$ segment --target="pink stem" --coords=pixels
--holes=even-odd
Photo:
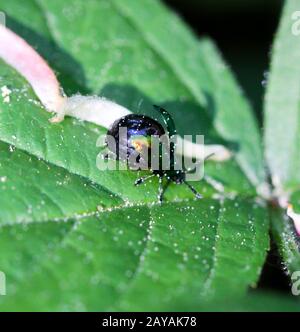
[[[54,73],[43,58],[24,40],[6,27],[0,24],[0,57],[8,64],[14,68],[26,78],[26,79],[31,85],[36,94],[44,106],[49,111],[57,111],[60,107],[64,99],[61,94],[59,83]]]

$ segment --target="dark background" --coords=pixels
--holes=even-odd
[[[271,45],[278,25],[283,2],[280,0],[163,0],[166,4],[179,14],[195,32],[200,37],[204,35],[211,37],[216,43],[227,63],[232,69],[238,81],[244,90],[254,108],[261,127],[262,125],[262,105],[265,87],[263,82],[269,69]],[[272,248],[268,256],[258,287],[266,289],[275,289],[281,292],[287,292],[289,289],[289,282],[287,277],[282,270],[278,250],[272,242]]]
[[[268,71],[270,51],[274,35],[276,31],[279,20],[282,4],[282,0],[164,0],[165,3],[180,15],[199,36],[208,35],[216,42],[226,61],[230,66],[253,106],[261,125],[261,116],[262,106],[264,73]]]

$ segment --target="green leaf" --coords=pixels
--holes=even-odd
[[[278,247],[283,260],[284,269],[288,275],[291,279],[291,294],[293,290],[293,284],[298,280],[299,276],[298,276],[300,269],[299,236],[296,234],[294,226],[292,220],[288,218],[284,212],[278,209],[276,209],[271,211],[271,219],[272,233]],[[300,204],[295,205],[295,210],[299,210]],[[295,285],[295,292],[299,291],[299,286]],[[297,298],[299,306],[299,295]],[[294,293],[295,297],[299,293]]]
[[[77,217],[51,222],[4,225],[0,228],[0,266],[7,274],[7,296],[0,298],[1,310],[167,310],[175,306],[179,308],[181,303],[174,300],[180,298],[203,301],[216,294],[222,298],[229,295],[233,298],[244,294],[248,285],[254,283],[259,273],[268,241],[265,235],[267,224],[260,222],[265,218],[263,209],[250,202],[244,202],[238,217],[241,222],[233,222],[237,208],[236,203],[226,200],[221,208],[217,201],[207,199],[199,202],[175,203],[149,207],[145,206],[119,207],[107,209],[88,217]]]
[[[67,73],[68,84],[71,78],[79,85],[90,92],[103,95],[120,102],[133,111],[140,109],[144,113],[154,101],[166,106],[178,121],[179,132],[183,134],[205,134],[208,143],[211,139],[211,133],[215,136],[212,125],[218,133],[236,153],[236,159],[250,180],[257,186],[264,180],[264,171],[259,136],[256,123],[249,105],[211,41],[205,40],[199,42],[175,15],[171,13],[157,1],[147,0],[126,3],[122,1],[74,1],[72,6],[63,2],[37,0],[43,14],[49,33],[57,46],[49,56],[49,45],[42,44],[42,54],[50,61],[54,59],[59,71],[68,72],[62,76],[62,84]],[[21,35],[28,35],[21,26],[14,26]],[[13,12],[9,12],[15,19],[20,20],[19,16],[15,16],[15,7]],[[64,53],[67,49],[68,56],[59,54],[57,47]],[[32,43],[36,46],[37,39],[31,36]],[[108,17],[110,20],[99,20],[99,17]],[[21,17],[27,24],[30,19]],[[41,32],[46,29],[44,22]],[[169,38],[174,33],[177,38]],[[186,116],[182,119],[183,109]],[[87,19],[82,20],[83,13]]]
[[[158,103],[170,110],[181,134],[205,134],[206,142],[223,143],[236,150],[236,159],[222,164],[207,163],[206,174],[225,185],[225,198],[215,199],[217,193],[209,184],[202,182],[194,185],[206,197],[201,201],[195,201],[192,194],[183,186],[170,185],[163,206],[157,204],[157,180],[135,189],[133,184],[139,173],[125,171],[99,171],[95,163],[100,150],[96,145],[97,138],[106,131],[94,125],[68,118],[58,125],[49,123],[50,114],[43,110],[30,86],[15,70],[0,61],[0,86],[6,85],[12,90],[10,103],[0,102],[0,170],[1,174],[0,217],[0,270],[7,274],[7,296],[0,298],[0,310],[161,310],[197,308],[198,304],[213,298],[239,298],[245,294],[249,286],[256,286],[268,247],[268,220],[265,207],[256,202],[255,186],[264,180],[259,135],[250,107],[211,42],[206,40],[199,42],[177,17],[156,1],[131,1],[125,8],[122,1],[34,1],[23,3],[14,0],[9,2],[1,1],[1,8],[8,16],[8,26],[34,45],[56,70],[64,88],[69,94],[77,92],[102,95],[114,100],[136,112],[151,114],[151,104]],[[170,39],[170,30],[165,31],[166,23],[176,36]],[[30,15],[22,15],[24,6]]]
[[[272,233],[275,240],[279,249],[281,255],[283,259],[284,268],[287,273],[292,279],[293,273],[300,271],[300,253],[299,251],[300,247],[299,234],[298,236],[292,219],[287,216],[286,212],[280,209],[276,208],[272,208],[270,215],[271,219]],[[292,206],[295,213],[300,213],[300,192],[299,190],[292,193],[290,197],[290,203]],[[291,284],[294,282],[291,280]]]
[[[287,271],[289,275],[296,271],[300,271],[300,263],[299,244],[299,240],[294,228],[293,223],[285,214],[283,211],[277,210],[273,210],[271,215],[272,219],[273,233],[277,243],[278,243],[280,251],[283,257],[286,267]],[[300,208],[299,204],[297,208]]]
[[[300,88],[300,69],[299,58],[300,54],[299,37],[293,33],[294,27],[297,22],[293,17],[293,13],[299,10],[299,3],[295,0],[287,0],[284,7],[279,28],[275,40],[272,52],[271,70],[269,76],[265,101],[265,152],[266,158],[272,177],[275,186],[280,195],[284,191],[290,195],[289,200],[293,205],[295,212],[299,213],[300,209],[299,200],[299,186],[300,182],[299,171],[300,162],[299,135],[300,122],[299,118],[300,112],[300,98],[299,94]],[[272,208],[271,206],[270,212],[272,232],[283,259],[283,263],[289,275],[292,276],[293,272],[300,270],[299,239],[295,232],[292,220],[287,217],[285,211]]]
[[[265,147],[267,163],[274,179],[282,186],[286,189],[294,189],[298,187],[300,183],[300,175],[299,171],[300,163],[299,133],[300,121],[300,98],[299,94],[300,88],[300,65],[299,58],[300,54],[299,37],[293,34],[292,28],[297,22],[292,19],[292,14],[300,9],[298,0],[287,0],[283,11],[279,29],[276,36],[272,52],[272,58],[271,69],[269,77],[265,102]]]

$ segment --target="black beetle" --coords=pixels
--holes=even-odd
[[[117,160],[126,161],[131,158],[143,169],[149,169],[153,174],[137,179],[134,185],[139,185],[154,176],[159,176],[159,194],[158,192],[159,201],[162,202],[164,192],[171,182],[178,184],[186,184],[198,199],[203,197],[186,180],[186,171],[175,169],[175,150],[176,144],[171,139],[169,142],[169,169],[163,169],[161,159],[162,158],[161,145],[159,151],[159,165],[158,169],[153,169],[151,162],[151,137],[155,136],[160,137],[164,135],[168,138],[176,137],[176,128],[173,119],[167,111],[161,107],[154,105],[155,109],[160,112],[167,130],[167,133],[163,126],[157,121],[145,115],[131,114],[125,116],[115,121],[107,132],[107,137],[113,137],[116,145],[113,149],[106,138],[106,145],[110,151],[115,155]],[[162,181],[165,176],[168,180],[166,186],[163,188]],[[125,128],[125,135],[120,135],[120,128]],[[145,155],[141,153],[144,148]],[[109,158],[107,153],[104,158]]]

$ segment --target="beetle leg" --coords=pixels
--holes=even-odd
[[[164,190],[162,182],[163,182],[163,177],[161,176],[159,176],[159,189],[158,194],[159,202],[161,205],[163,198]]]
[[[186,181],[184,180],[183,182],[187,185],[190,190],[194,193],[196,198],[199,199],[203,198],[202,197],[202,196],[201,194],[197,192],[197,190]]]
[[[163,200],[163,196],[168,187],[171,182],[171,181],[169,178],[165,186],[163,188],[162,183],[162,177],[160,177],[161,181],[160,180],[159,195],[159,200],[160,204],[161,204]]]
[[[143,183],[150,178],[153,178],[151,177],[156,176],[156,174],[152,174],[144,177],[139,178],[135,181],[134,185],[137,186]]]

